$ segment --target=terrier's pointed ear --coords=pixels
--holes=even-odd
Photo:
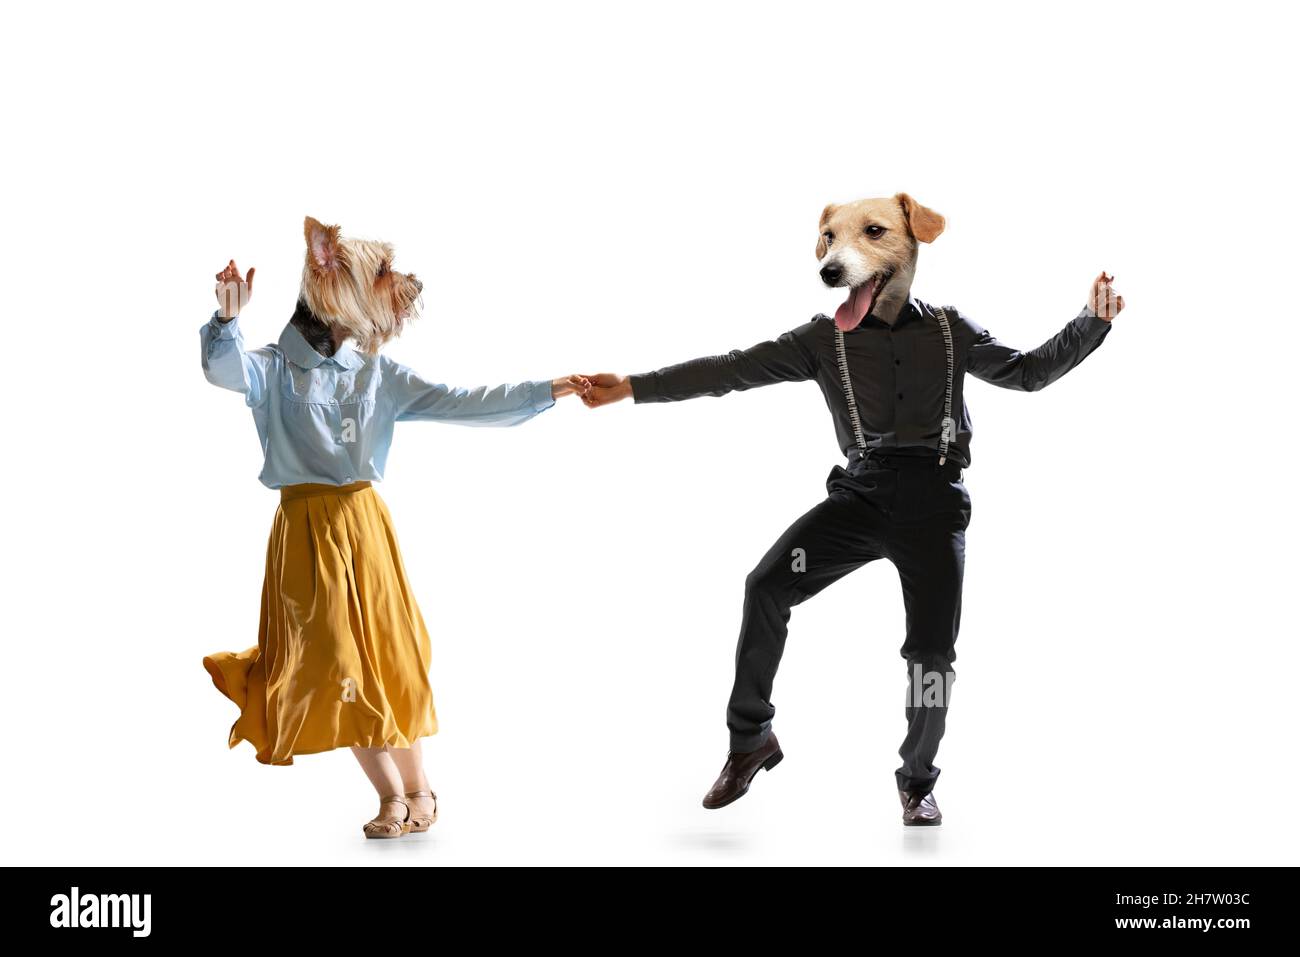
[[[945,225],[944,216],[922,205],[905,193],[896,193],[895,198],[900,204],[906,221],[914,237],[921,242],[930,243],[943,232]]]
[[[308,252],[308,262],[316,272],[330,272],[338,268],[340,264],[339,250],[340,240],[340,226],[326,226],[308,215],[303,223]]]
[[[836,204],[829,204],[824,208],[819,221],[819,232],[816,250],[817,259],[820,260],[826,255],[828,247],[823,234],[826,225],[837,208]]]

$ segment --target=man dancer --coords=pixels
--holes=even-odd
[[[1094,280],[1088,304],[1054,338],[1028,353],[1008,348],[954,307],[934,307],[910,295],[920,242],[930,243],[944,231],[944,217],[903,194],[824,208],[816,250],[823,282],[850,291],[833,318],[822,315],[770,341],[724,355],[701,358],[640,375],[599,374],[584,401],[593,408],[632,396],[636,403],[676,401],[792,381],[816,379],[826,399],[848,467],[835,466],[827,480],[828,497],[789,527],[747,577],[734,683],[727,711],[731,747],[723,769],[702,803],[718,809],[742,797],[759,769],[771,769],[784,757],[772,728],[771,690],[785,643],[791,608],[867,562],[886,557],[898,567],[906,610],[906,636],[900,652],[908,667],[907,729],[896,779],[906,826],[938,825],[942,818],[932,791],[940,770],[933,765],[944,730],[960,614],[965,532],[972,504],[961,477],[970,460],[971,425],[963,398],[964,373],[1011,390],[1036,391],[1059,379],[1099,346],[1124,303],[1104,271]]]

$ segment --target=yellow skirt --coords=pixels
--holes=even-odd
[[[430,639],[407,580],[388,509],[367,481],[344,486],[296,485],[283,488],[268,544],[257,646],[238,653],[218,651],[202,660],[217,689],[237,705],[241,713],[229,733],[229,748],[246,739],[255,747],[259,763],[290,766],[294,755],[317,753],[350,746],[408,748],[416,738],[437,733],[437,721],[429,681]]]

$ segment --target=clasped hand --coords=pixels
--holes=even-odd
[[[557,398],[571,393],[578,394],[588,408],[595,408],[631,397],[632,391],[629,377],[610,373],[600,373],[589,375],[572,375],[553,381],[553,395]]]

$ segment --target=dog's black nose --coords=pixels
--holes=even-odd
[[[825,284],[832,286],[838,284],[843,277],[843,267],[838,263],[829,263],[820,270],[820,276]]]

